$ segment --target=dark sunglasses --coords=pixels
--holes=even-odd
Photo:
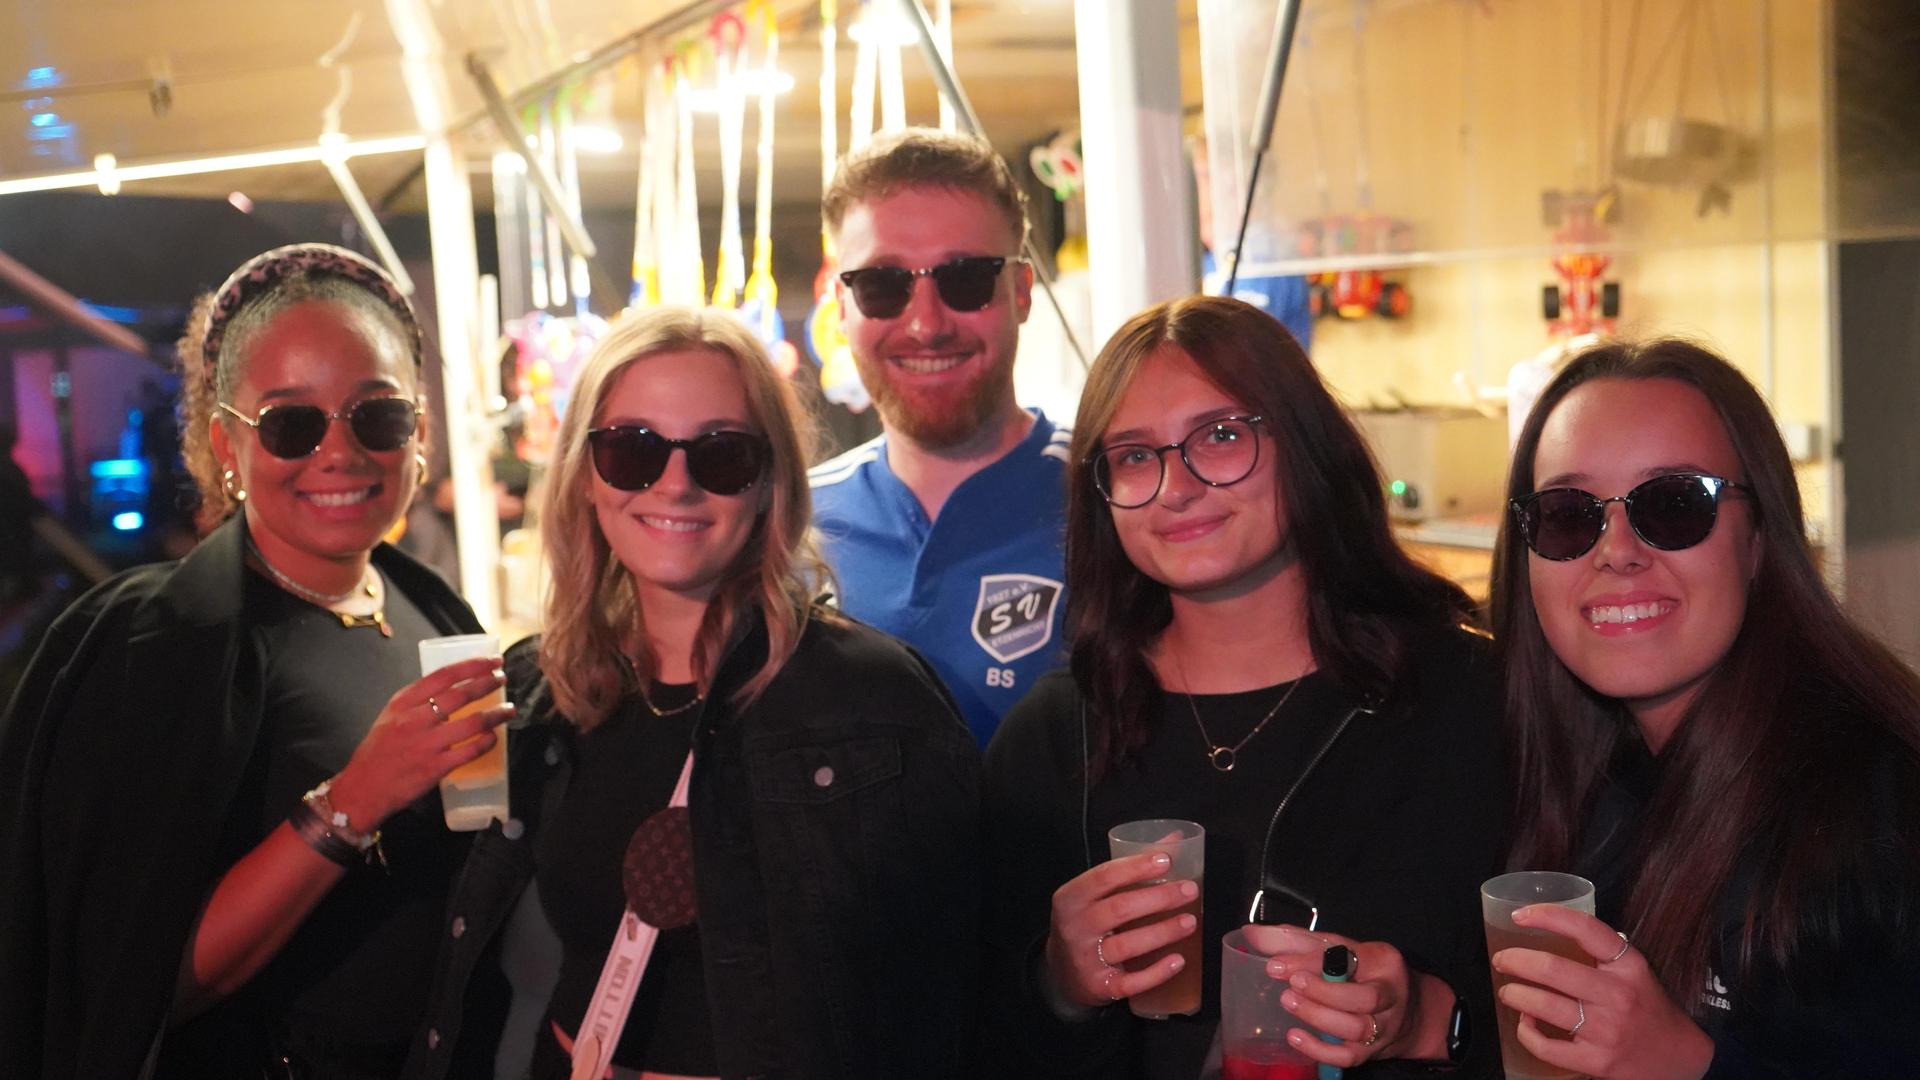
[[[917,269],[894,267],[869,267],[841,272],[839,278],[848,286],[861,313],[868,318],[889,319],[899,316],[909,304],[916,277],[932,276],[941,302],[955,312],[975,312],[987,306],[994,298],[999,274],[1009,262],[1024,263],[1024,258],[976,256],[957,258],[936,266]]]
[[[299,459],[313,454],[321,444],[332,421],[344,419],[361,447],[370,452],[390,452],[402,448],[415,433],[422,410],[412,399],[396,396],[363,399],[341,411],[330,412],[311,404],[269,405],[251,419],[226,401],[217,406],[256,430],[261,446],[272,455],[285,459]]]
[[[737,495],[758,481],[771,456],[771,446],[764,437],[741,431],[714,431],[687,440],[669,439],[643,426],[613,426],[591,429],[587,434],[596,473],[611,487],[629,492],[647,489],[662,476],[674,449],[685,450],[688,473],[696,484],[713,495]]]
[[[1719,501],[1734,492],[1753,494],[1749,486],[1709,475],[1677,474],[1654,477],[1634,487],[1625,495],[1603,499],[1581,489],[1566,487],[1545,489],[1511,501],[1510,506],[1523,540],[1535,554],[1554,562],[1572,560],[1590,552],[1607,527],[1607,504],[1623,502],[1630,527],[1648,546],[1665,551],[1684,550],[1705,541],[1715,526]]]

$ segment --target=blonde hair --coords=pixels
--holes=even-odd
[[[830,580],[810,537],[811,499],[806,474],[812,426],[787,383],[775,372],[760,342],[739,318],[726,310],[662,306],[617,319],[583,366],[558,432],[554,459],[546,485],[540,529],[551,574],[540,660],[560,712],[584,731],[607,717],[622,698],[657,672],[630,572],[614,556],[594,513],[588,432],[621,372],[638,360],[666,351],[708,350],[730,358],[744,385],[749,421],[772,447],[762,510],[747,541],[711,598],[694,646],[693,669],[702,694],[709,690],[733,615],[756,606],[764,617],[769,641],[767,660],[733,697],[736,707],[751,703],[777,675],[796,647],[810,615],[811,600]]]

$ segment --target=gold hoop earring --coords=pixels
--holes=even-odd
[[[429,477],[429,464],[423,453],[417,451],[415,455],[417,466],[417,477],[416,486],[425,488]]]
[[[244,503],[247,499],[247,491],[238,485],[235,472],[229,468],[222,473],[222,488],[225,494],[235,503]]]

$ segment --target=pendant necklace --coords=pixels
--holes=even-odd
[[[278,584],[298,596],[324,609],[340,620],[342,626],[347,629],[370,627],[377,629],[383,637],[392,638],[392,629],[385,619],[383,605],[368,615],[334,611],[333,606],[345,602],[359,593],[370,599],[378,596],[377,575],[373,573],[370,566],[365,570],[360,583],[340,594],[328,594],[307,588],[274,566],[249,537],[246,542],[247,550]]]
[[[1210,765],[1221,774],[1231,772],[1236,765],[1238,752],[1274,718],[1304,680],[1304,676],[1295,680],[1253,728],[1235,744],[1228,746],[1214,743],[1204,725],[1191,692],[1182,691],[1204,742],[1208,748],[1207,757]],[[1183,684],[1187,683],[1181,666],[1176,658],[1173,665]]]

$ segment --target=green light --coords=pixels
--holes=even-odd
[[[1403,495],[1408,487],[1403,480],[1395,480],[1390,483],[1389,488],[1391,494],[1397,497]]]

